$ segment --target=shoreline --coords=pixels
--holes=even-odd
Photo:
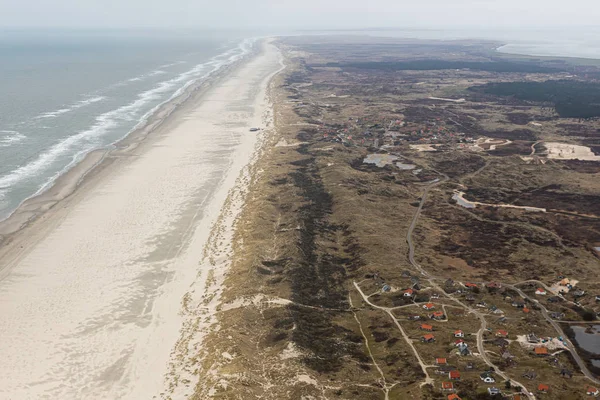
[[[249,134],[248,127],[270,125],[271,105],[263,96],[274,75],[281,71],[280,52],[267,40],[262,40],[253,54],[220,71],[218,78],[204,84],[163,119],[154,117],[147,135],[131,135],[105,155],[102,151],[90,153],[78,168],[87,172],[80,178],[56,185],[47,192],[49,198],[36,201],[25,225],[8,237],[0,251],[3,267],[0,283],[0,303],[3,309],[0,333],[5,339],[0,345],[7,368],[3,370],[0,396],[10,398],[41,397],[82,398],[159,398],[169,390],[174,398],[182,398],[194,388],[189,379],[200,379],[187,368],[196,361],[201,350],[200,343],[212,321],[204,302],[207,298],[218,303],[222,288],[219,283],[227,272],[235,223],[243,205],[252,164],[261,152],[261,139],[269,133]]]
[[[122,138],[102,148],[91,150],[44,188],[21,202],[18,207],[6,217],[0,220],[0,260],[2,255],[2,248],[11,242],[11,238],[75,192],[95,170],[108,167],[110,157],[122,157],[134,152],[136,148],[144,144],[160,126],[164,124],[168,118],[193,97],[201,96],[212,86],[246,61],[256,55],[261,44],[265,39],[258,39],[253,41],[251,49],[237,60],[215,71],[205,78],[193,82],[186,87],[182,85],[181,93],[160,104],[141,119],[139,124],[135,127]],[[0,263],[0,280],[3,275],[3,267]]]

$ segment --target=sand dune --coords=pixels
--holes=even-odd
[[[196,299],[207,291],[206,269],[210,266],[203,257],[211,232],[230,192],[244,168],[252,159],[261,138],[247,130],[252,126],[263,126],[270,107],[265,95],[265,89],[270,78],[281,67],[279,54],[273,45],[265,45],[260,53],[215,82],[204,94],[194,96],[176,111],[139,146],[111,153],[102,167],[90,175],[78,190],[14,237],[0,260],[4,276],[0,284],[0,394],[2,399],[150,399],[165,390],[165,373],[177,371],[174,347],[188,318],[181,310],[183,297],[190,291]],[[230,231],[242,198],[238,192],[228,218],[222,221]],[[176,391],[176,396],[184,396],[184,388]]]

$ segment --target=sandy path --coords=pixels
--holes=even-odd
[[[269,107],[264,90],[270,77],[280,66],[278,52],[269,44],[260,54],[214,86],[200,99],[191,100],[157,131],[152,143],[140,147],[135,154],[115,155],[111,166],[88,182],[70,198],[24,232],[25,238],[15,242],[25,247],[14,259],[1,259],[1,265],[8,272],[0,284],[0,399],[149,399],[162,392],[171,352],[179,337],[183,319],[180,313],[182,296],[192,287],[201,291],[202,252],[226,198],[243,168],[252,159],[258,136],[247,131],[250,126],[260,126]]]

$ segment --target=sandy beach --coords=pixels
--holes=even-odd
[[[190,96],[185,102],[163,112],[159,123],[150,122],[147,132],[127,139],[111,153],[93,153],[82,164],[78,175],[66,176],[44,196],[33,199],[0,228],[5,240],[0,251],[0,328],[0,399],[119,399],[184,398],[192,392],[198,379],[193,373],[193,358],[200,353],[204,328],[210,325],[227,268],[236,218],[243,204],[250,166],[255,159],[263,137],[271,126],[272,111],[267,95],[268,83],[283,66],[278,50],[271,43],[263,42],[256,53]],[[262,127],[262,131],[250,133],[250,127]],[[33,222],[24,224],[32,216],[37,216]]]

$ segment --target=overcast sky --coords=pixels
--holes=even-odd
[[[209,0],[0,0],[0,27],[71,27],[100,28],[155,27],[180,28],[290,28],[325,29],[379,27],[491,27],[566,26],[598,25],[600,20],[600,0]]]

